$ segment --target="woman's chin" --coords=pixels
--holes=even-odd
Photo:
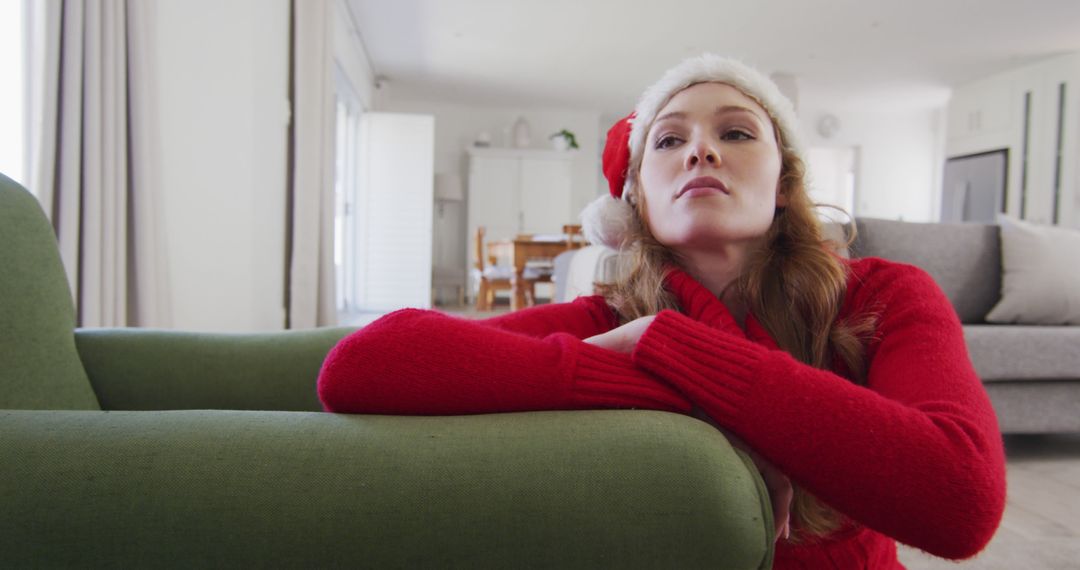
[[[733,244],[753,241],[764,236],[768,229],[768,223],[759,228],[751,227],[744,224],[736,223],[727,224],[719,223],[715,220],[702,223],[689,223],[681,227],[679,232],[672,232],[659,241],[664,245],[674,249],[702,249],[715,248],[719,245],[729,243]]]

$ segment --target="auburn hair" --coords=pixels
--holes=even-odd
[[[843,244],[826,239],[820,222],[805,187],[805,166],[799,156],[785,148],[774,125],[781,156],[779,192],[786,197],[786,205],[777,208],[771,226],[736,280],[729,286],[781,348],[803,363],[822,369],[832,369],[839,359],[855,383],[864,385],[866,377],[864,340],[872,334],[875,324],[875,315],[863,315],[841,321],[838,317],[847,290],[848,266],[833,252],[841,245],[849,246],[855,239],[854,224],[850,224],[850,234]],[[637,187],[633,224],[624,254],[619,256],[617,278],[611,284],[597,284],[599,290],[618,317],[620,324],[667,309],[679,310],[678,300],[664,286],[665,272],[670,265],[684,266],[676,253],[657,241],[649,229],[644,197],[638,182],[640,159],[628,172]],[[841,515],[796,485],[791,512],[793,525],[790,542],[799,542],[815,536],[825,536],[840,527]]]

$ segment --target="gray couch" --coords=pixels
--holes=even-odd
[[[857,220],[858,235],[851,252],[853,257],[874,256],[917,265],[934,277],[952,303],[962,323],[971,359],[991,398],[1003,433],[1080,432],[1080,327],[987,324],[984,317],[1000,299],[1002,272],[999,226],[967,223],[917,223],[861,218]]]
[[[999,227],[995,225],[967,224],[915,223],[859,217],[857,239],[848,253],[853,257],[879,257],[920,266],[935,279],[953,304],[962,323],[971,359],[991,398],[1004,433],[1080,432],[1080,327],[986,324],[985,316],[1000,298],[1002,272]],[[557,300],[567,300],[574,295],[567,291],[567,282],[581,284],[589,275],[570,275],[571,257],[582,253],[573,252],[556,261]],[[615,274],[614,256],[600,254],[593,275],[596,281],[608,281]]]

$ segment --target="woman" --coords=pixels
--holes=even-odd
[[[967,356],[960,325],[951,305],[928,275],[915,267],[872,258],[849,261],[836,257],[823,237],[804,187],[804,170],[792,106],[767,77],[733,60],[707,55],[677,65],[643,94],[633,114],[611,128],[603,157],[612,196],[596,200],[584,214],[589,239],[622,249],[630,264],[621,278],[598,295],[563,304],[538,307],[483,321],[468,321],[428,311],[404,310],[387,316],[342,341],[328,357],[318,383],[325,409],[340,412],[435,414],[606,407],[644,407],[697,415],[714,423],[751,454],[767,480],[780,531],[775,567],[899,568],[894,539],[946,558],[966,558],[981,550],[996,531],[1005,505],[1004,455],[995,415]]]

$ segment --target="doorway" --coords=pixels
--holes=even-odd
[[[855,146],[848,147],[811,147],[806,152],[808,177],[807,191],[814,204],[838,207],[853,218],[856,214],[858,187],[858,173],[859,149]],[[831,208],[818,208],[819,215],[830,220],[845,217]]]

